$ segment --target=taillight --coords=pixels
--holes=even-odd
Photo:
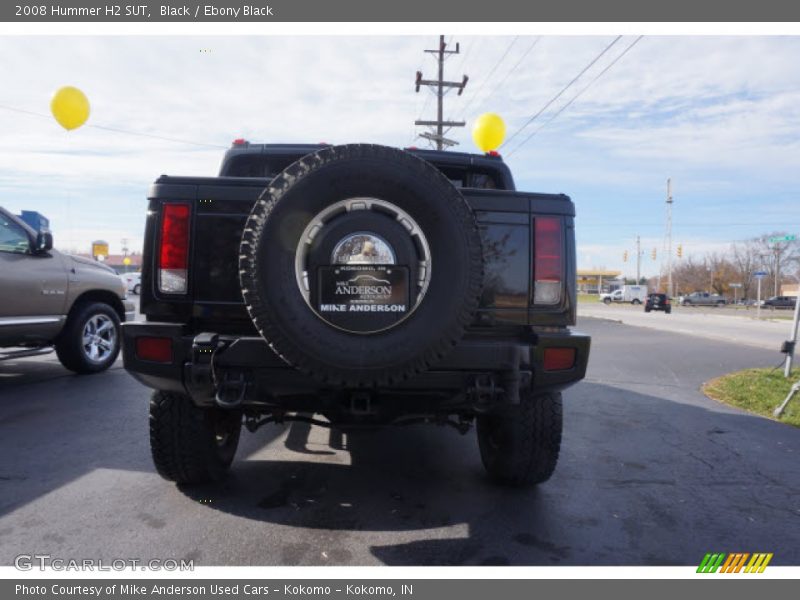
[[[135,347],[136,357],[141,360],[163,363],[171,363],[173,358],[172,343],[171,338],[141,336],[136,338]]]
[[[533,304],[551,305],[560,303],[563,277],[563,264],[562,257],[563,251],[562,228],[562,220],[557,217],[535,217],[534,222],[534,250],[533,279],[534,283]]]
[[[576,348],[553,347],[549,347],[544,349],[543,366],[544,371],[558,371],[571,369],[575,364],[576,352]]]
[[[173,294],[186,294],[188,287],[188,260],[190,233],[190,206],[185,203],[166,203],[162,206],[161,219],[159,259],[159,290],[164,293]]]

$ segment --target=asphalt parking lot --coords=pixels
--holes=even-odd
[[[773,565],[800,564],[800,432],[795,428],[720,405],[704,397],[698,387],[712,377],[743,367],[775,365],[781,357],[772,351],[582,317],[578,327],[594,336],[588,379],[565,393],[565,431],[560,464],[552,480],[533,490],[495,488],[484,476],[473,432],[463,437],[450,429],[416,426],[348,436],[301,424],[245,433],[230,477],[224,484],[183,490],[157,477],[150,463],[147,432],[147,390],[127,375],[119,363],[104,375],[73,377],[51,358],[0,363],[0,564],[11,564],[18,553],[45,553],[64,558],[191,558],[198,565],[697,565],[706,552],[774,552]]]

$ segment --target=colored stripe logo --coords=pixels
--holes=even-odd
[[[701,573],[737,573],[741,572],[746,573],[763,573],[773,556],[773,553],[707,553],[698,567],[696,572]]]

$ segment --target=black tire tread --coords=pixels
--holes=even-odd
[[[466,298],[450,328],[444,331],[436,343],[431,345],[400,369],[366,375],[351,373],[333,366],[323,367],[297,348],[289,337],[274,325],[271,317],[276,311],[259,296],[259,256],[257,246],[268,218],[279,201],[295,181],[327,163],[344,159],[373,158],[388,158],[402,162],[409,166],[430,172],[430,165],[412,154],[383,146],[364,144],[351,144],[327,148],[309,155],[297,161],[272,180],[255,205],[246,223],[241,240],[239,263],[241,288],[247,310],[257,329],[273,350],[300,371],[325,384],[344,387],[360,387],[398,383],[420,373],[445,356],[461,338],[478,308],[483,286],[483,255],[480,235],[475,217],[459,192],[438,169],[434,169],[438,176],[452,188],[453,193],[443,197],[457,217],[467,235],[471,237],[469,263],[470,272],[478,275],[471,278]]]
[[[151,397],[149,423],[152,459],[158,473],[165,479],[181,484],[193,484],[219,480],[223,477],[230,464],[230,460],[221,459],[215,451],[212,443],[214,434],[209,422],[208,411],[214,409],[202,409],[195,406],[186,394],[168,391],[154,391]]]
[[[512,407],[510,412],[501,416],[490,417],[510,430],[509,439],[513,441],[504,448],[501,456],[489,457],[481,442],[481,457],[490,476],[499,483],[518,487],[542,483],[551,477],[556,467],[560,450],[563,419],[561,394],[552,392],[535,395],[530,391],[521,391],[520,404]],[[488,417],[479,417],[478,436],[484,435],[481,420]]]

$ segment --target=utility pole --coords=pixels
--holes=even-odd
[[[438,64],[438,80],[424,80],[421,71],[417,71],[415,85],[417,94],[422,86],[432,87],[436,90],[437,98],[437,117],[436,121],[426,120],[416,120],[414,125],[435,127],[435,132],[423,132],[419,136],[435,143],[437,150],[442,150],[446,147],[457,145],[458,142],[444,137],[446,132],[444,128],[463,127],[466,123],[462,121],[444,121],[444,96],[451,89],[457,89],[460,97],[468,81],[468,76],[464,75],[461,82],[444,81],[444,62],[449,56],[460,52],[460,46],[457,42],[454,50],[447,50],[443,34],[439,38],[439,48],[435,50],[424,50],[425,53],[435,54]]]
[[[672,264],[672,206],[673,202],[671,190],[671,178],[667,178],[667,197],[666,201],[667,205],[667,261],[668,283],[667,293],[668,297],[672,297],[673,293]]]
[[[641,258],[640,236],[637,235],[636,242],[636,252],[637,256],[636,269],[637,274],[636,279],[636,284],[638,285],[641,278],[640,270]]]

